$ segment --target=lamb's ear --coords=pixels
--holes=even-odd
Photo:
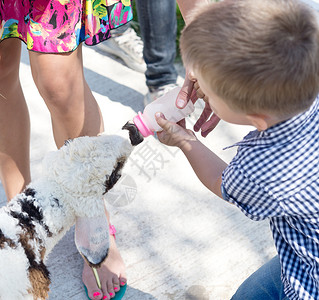
[[[132,146],[135,146],[141,143],[144,139],[140,132],[139,131],[136,126],[133,122],[128,122],[121,128],[124,129],[125,129],[129,131],[129,135]]]
[[[78,250],[82,256],[87,262],[91,267],[99,267],[108,255],[109,247],[109,228],[107,219],[105,214],[97,217],[87,218],[89,217],[77,217],[75,227],[75,240],[76,246]]]

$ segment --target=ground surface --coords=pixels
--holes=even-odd
[[[124,300],[167,300],[172,299],[227,300],[246,277],[265,262],[275,255],[275,251],[267,222],[253,222],[241,214],[239,210],[214,196],[200,183],[180,151],[161,145],[154,137],[149,137],[135,149],[125,168],[123,178],[105,201],[112,216],[112,222],[117,228],[117,242],[127,266],[128,288]],[[139,111],[143,109],[143,97],[147,90],[143,74],[137,73],[127,68],[120,62],[99,52],[93,48],[84,47],[85,75],[94,95],[100,104],[105,122],[106,131],[111,132],[118,130]],[[86,299],[81,281],[82,260],[73,243],[73,228],[53,250],[48,259],[49,268],[52,275],[52,282],[50,296],[51,300],[72,299]],[[51,128],[50,116],[32,81],[27,52],[23,50],[21,64],[21,80],[32,118],[31,154],[32,174],[34,178],[41,175],[41,160],[45,153],[55,149]],[[220,123],[216,130],[202,141],[228,162],[235,153],[236,149],[221,150],[239,140],[251,129]],[[2,203],[5,202],[2,188],[0,188]],[[196,114],[188,123],[193,125]]]

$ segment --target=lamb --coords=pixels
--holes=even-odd
[[[110,135],[102,134],[96,137],[81,137],[68,141],[58,150],[50,153],[43,159],[43,176],[37,180],[30,183],[23,192],[15,197],[5,206],[0,209],[0,300],[19,299],[47,299],[49,290],[50,280],[49,272],[45,264],[45,258],[57,243],[77,220],[77,218],[94,220],[104,215],[104,205],[102,196],[110,190],[121,176],[121,171],[134,146],[140,143],[143,139],[134,124],[127,123],[123,128],[129,131],[124,130],[121,135]],[[103,243],[99,243],[99,250],[94,252],[84,247],[77,247],[80,253],[92,267],[98,267],[107,256],[109,245],[107,238]]]

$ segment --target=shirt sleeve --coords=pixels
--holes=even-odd
[[[284,211],[281,206],[283,204],[278,200],[268,191],[266,187],[261,184],[256,182],[255,179],[250,177],[243,173],[241,169],[235,164],[231,163],[224,171],[222,177],[222,184],[221,189],[224,200],[225,200],[235,205],[248,217],[253,220],[257,221],[272,217],[284,216]]]

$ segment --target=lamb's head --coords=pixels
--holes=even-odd
[[[110,135],[102,134],[96,137],[80,137],[66,142],[64,146],[57,151],[48,154],[44,160],[44,174],[45,180],[53,181],[58,187],[62,196],[63,205],[67,206],[70,214],[72,210],[76,219],[75,234],[75,241],[78,249],[81,254],[92,267],[98,267],[108,255],[109,241],[108,223],[106,218],[102,196],[109,191],[120,178],[122,169],[134,146],[143,141],[143,137],[139,133],[135,125],[131,123],[127,123],[119,134],[115,135]]]
[[[80,137],[66,142],[64,146],[57,151],[49,153],[44,160],[44,171],[46,178],[56,182],[62,190],[67,199],[66,199],[75,211],[76,216],[85,217],[93,217],[99,215],[103,210],[103,201],[97,201],[106,193],[111,189],[121,176],[122,169],[134,146],[141,142],[143,139],[139,134],[135,126],[127,123],[123,128],[128,130],[122,130],[119,134],[113,135],[102,134],[95,137]],[[69,199],[74,199],[77,201],[69,200]]]

